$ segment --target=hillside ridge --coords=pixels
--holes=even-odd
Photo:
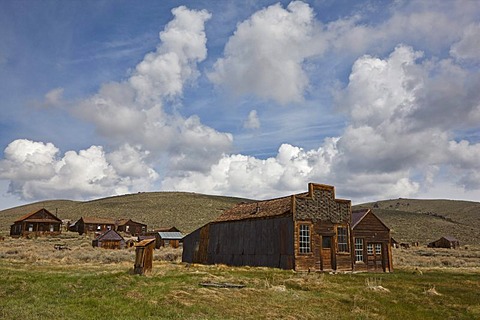
[[[188,233],[217,218],[224,210],[228,209],[241,202],[248,202],[256,200],[233,197],[210,195],[188,192],[167,192],[142,192],[108,197],[84,201],[77,201],[64,199],[56,200],[46,200],[7,209],[0,211],[0,233],[8,234],[10,226],[17,218],[27,213],[43,208],[48,210],[63,220],[74,221],[83,216],[108,217],[115,218],[128,218],[148,224],[148,230],[161,227],[175,226],[184,232]],[[400,198],[383,200],[353,205],[351,209],[371,208],[380,219],[391,229],[392,235],[399,242],[418,242],[424,245],[442,236],[453,236],[460,240],[462,244],[473,244],[480,245],[480,228],[476,228],[480,222],[480,203],[471,201],[439,199],[415,199]]]

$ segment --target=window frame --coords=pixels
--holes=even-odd
[[[311,254],[312,252],[311,247],[311,225],[307,223],[302,223],[298,225],[298,250],[300,254]]]
[[[348,228],[345,226],[337,226],[337,232],[336,236],[337,244],[337,253],[350,253],[349,243],[348,239],[349,235]],[[339,231],[344,229],[344,234],[342,231],[342,235]]]
[[[362,238],[355,238],[354,248],[355,258],[355,263],[365,263],[364,248],[364,239]]]

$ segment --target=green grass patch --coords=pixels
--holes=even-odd
[[[333,319],[472,319],[480,317],[480,288],[478,271],[461,271],[453,269],[437,270],[426,270],[421,274],[405,269],[389,274],[376,274],[366,273],[350,274],[298,273],[276,269],[260,268],[192,265],[188,267],[181,263],[155,262],[152,274],[145,276],[132,275],[129,267],[112,264],[103,266],[31,266],[21,263],[0,261],[0,318],[5,319],[103,319],[107,318],[120,319],[316,319],[327,317]],[[200,286],[205,282],[244,284],[244,288],[216,288]]]

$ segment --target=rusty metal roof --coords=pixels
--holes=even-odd
[[[366,208],[365,209],[361,209],[353,211],[352,212],[352,228],[354,228],[367,214],[370,210],[371,209]]]
[[[115,225],[115,221],[114,219],[106,218],[88,217],[82,217],[83,222],[87,224],[106,224]]]
[[[111,240],[120,241],[125,239],[118,233],[115,230],[111,229],[113,230],[109,230],[99,235],[96,239],[97,240],[102,240],[104,241],[106,240],[113,241]]]
[[[230,221],[247,219],[258,218],[262,218],[282,215],[292,212],[292,196],[287,196],[280,198],[274,199],[255,202],[241,203],[230,209],[225,211],[214,221],[217,222]]]
[[[14,223],[23,221],[38,222],[46,221],[47,222],[53,221],[57,222],[61,222],[62,221],[50,212],[44,208],[37,210],[24,215],[14,221]],[[32,219],[28,220],[28,218],[40,212],[41,211],[45,211],[48,215],[52,217],[52,219],[50,218],[41,219],[35,218],[37,219]]]

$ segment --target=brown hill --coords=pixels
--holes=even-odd
[[[367,207],[372,208],[377,215],[391,228],[392,236],[399,242],[418,242],[421,244],[426,244],[443,236],[452,236],[460,240],[460,244],[473,244],[480,245],[480,228],[478,228],[480,221],[480,203],[476,202],[451,200],[429,200],[407,199],[400,199],[386,200],[356,205],[354,208],[363,208]]]
[[[60,219],[74,221],[83,216],[96,217],[127,218],[148,224],[148,229],[163,227],[175,226],[183,232],[190,232],[216,218],[224,209],[228,209],[240,202],[250,201],[250,200],[238,198],[206,195],[194,193],[172,192],[146,192],[141,193],[110,197],[90,201],[50,200],[33,203],[0,211],[0,232],[9,232],[10,225],[22,215],[44,208],[57,215]]]

